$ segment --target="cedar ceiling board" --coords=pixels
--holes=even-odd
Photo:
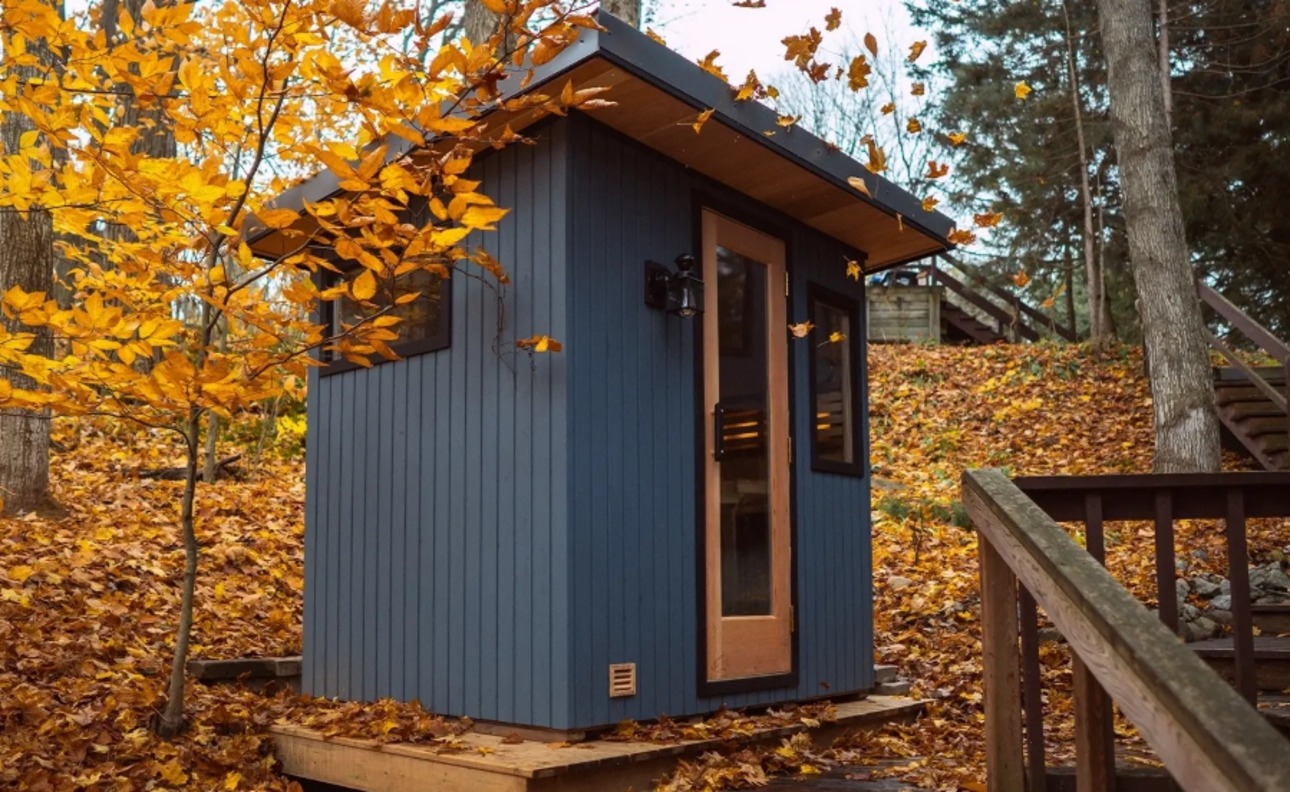
[[[590,116],[677,161],[867,253],[872,267],[921,253],[941,251],[942,246],[909,226],[900,231],[891,215],[826,182],[784,158],[767,150],[763,145],[713,119],[703,127],[701,134],[695,134],[689,123],[698,113],[689,105],[635,77],[628,76],[604,96],[619,103],[613,107],[597,109]],[[914,238],[907,241],[899,238],[907,234]],[[792,134],[784,130],[775,130],[777,134]]]

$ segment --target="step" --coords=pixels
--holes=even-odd
[[[1247,418],[1234,423],[1238,431],[1250,437],[1283,434],[1287,433],[1288,420],[1285,414],[1272,417]]]
[[[1290,687],[1290,637],[1260,635],[1254,638],[1255,666],[1257,685],[1260,690],[1280,692]],[[1217,672],[1230,681],[1235,680],[1235,651],[1232,637],[1227,637],[1186,644]]]
[[[1222,407],[1232,419],[1238,421],[1253,418],[1285,418],[1286,413],[1269,400],[1265,398],[1261,401],[1235,402]]]
[[[1267,395],[1262,389],[1253,386],[1239,385],[1224,385],[1215,386],[1215,400],[1218,405],[1228,405],[1241,402],[1269,402]]]
[[[1266,455],[1290,450],[1290,438],[1285,434],[1279,435],[1268,435],[1257,438],[1260,446]]]
[[[1216,385],[1229,382],[1248,382],[1248,377],[1244,371],[1234,366],[1214,367],[1214,376]],[[1280,366],[1260,366],[1253,369],[1262,378],[1274,384],[1285,384],[1285,369]]]
[[[1290,696],[1280,693],[1260,694],[1258,702],[1258,709],[1265,719],[1286,737],[1290,738]]]
[[[1255,604],[1251,606],[1253,623],[1264,635],[1274,635],[1290,634],[1290,604]]]

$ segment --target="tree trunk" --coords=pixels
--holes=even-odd
[[[1129,252],[1140,302],[1145,345],[1150,358],[1156,441],[1155,468],[1157,472],[1216,471],[1220,466],[1219,428],[1213,400],[1212,377],[1201,312],[1193,281],[1177,189],[1170,133],[1166,120],[1162,84],[1155,52],[1150,0],[1099,0],[1101,31],[1107,62],[1113,132],[1121,170]]]
[[[179,620],[165,707],[157,726],[157,732],[161,737],[170,738],[180,733],[184,726],[183,710],[184,706],[186,664],[192,625],[194,594],[199,552],[194,526],[194,505],[199,464],[199,440],[201,411],[194,407],[189,413],[186,429],[185,483],[181,505],[181,522],[185,554],[185,566]]]
[[[641,5],[641,0],[601,0],[600,5],[601,9],[634,27],[640,27]]]
[[[1095,351],[1100,352],[1105,348],[1107,339],[1103,308],[1105,287],[1104,275],[1094,252],[1093,201],[1089,178],[1089,161],[1083,126],[1082,104],[1075,60],[1075,52],[1067,2],[1063,0],[1062,8],[1066,32],[1067,68],[1079,155],[1081,196],[1083,208],[1083,247],[1087,284],[1087,295],[1089,306],[1089,339]]]
[[[1172,97],[1171,74],[1169,47],[1169,17],[1168,0],[1158,0],[1157,26],[1158,30],[1157,49],[1164,102],[1164,113],[1166,125],[1172,128]]]
[[[1063,222],[1064,238],[1063,250],[1064,254],[1064,263],[1063,272],[1065,288],[1065,299],[1066,311],[1071,332],[1078,337],[1078,323],[1076,313],[1076,306],[1074,294],[1074,261],[1070,246],[1068,225]]]
[[[3,499],[3,513],[10,514],[53,507],[49,491],[50,420],[48,412],[30,413],[15,410],[0,412],[0,495]],[[52,217],[48,212],[33,208],[26,217],[7,209],[0,212],[0,293],[16,286],[28,292],[52,293],[54,258]],[[10,112],[0,117],[0,151],[8,156],[20,153],[20,136],[34,128],[27,116]],[[52,353],[52,340],[48,329],[38,329],[29,351],[47,356]],[[20,373],[1,374],[15,387],[29,390],[36,386],[33,380]],[[17,321],[4,319],[7,329],[12,332],[31,332]],[[37,78],[39,70],[33,67],[17,68],[19,77]]]

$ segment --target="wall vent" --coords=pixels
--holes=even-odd
[[[609,669],[609,696],[613,698],[634,696],[637,692],[637,676],[635,663],[623,663],[621,664],[610,664]]]

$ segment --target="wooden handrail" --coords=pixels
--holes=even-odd
[[[1074,328],[1059,322],[1053,317],[1039,311],[1024,301],[1017,295],[1013,294],[991,282],[980,270],[957,260],[943,253],[940,258],[969,276],[974,286],[979,286],[1012,304],[1018,310],[1040,325],[1048,327],[1068,342],[1078,342],[1078,337]]]
[[[1197,283],[1197,290],[1200,298],[1236,329],[1242,333],[1264,351],[1283,365],[1290,366],[1290,347],[1211,287],[1203,283]]]
[[[988,786],[992,792],[1024,789],[1020,716],[1016,684],[1019,677],[1016,588],[1019,581],[1067,639],[1074,655],[1112,697],[1154,749],[1178,784],[1187,790],[1230,790],[1234,792],[1271,792],[1290,789],[1290,760],[1284,740],[1261,716],[1127,591],[1096,560],[1070,538],[1047,513],[999,470],[965,471],[962,499],[981,537],[983,642],[986,662],[985,683]]]
[[[1039,341],[1041,336],[1018,316],[1011,315],[968,287],[933,263],[928,265],[928,271],[934,285],[942,284],[999,322],[999,327],[1001,334],[1009,326],[1015,327],[1020,335],[1030,341]]]

